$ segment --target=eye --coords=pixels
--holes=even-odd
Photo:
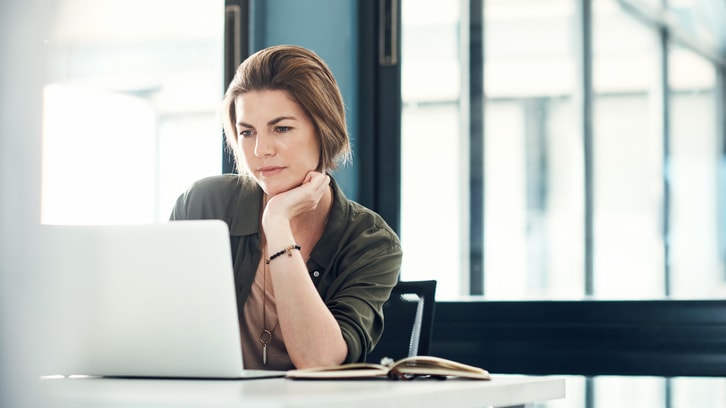
[[[253,135],[255,133],[251,130],[248,129],[244,130],[239,131],[239,135],[243,137],[244,138],[248,137]]]
[[[291,130],[293,128],[289,126],[276,126],[275,128],[275,132],[280,133],[285,133]]]

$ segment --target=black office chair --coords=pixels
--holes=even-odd
[[[387,357],[396,360],[411,356],[429,354],[434,319],[436,280],[430,280],[426,281],[401,281],[393,288],[390,298],[383,306],[384,318],[384,330],[381,338],[372,352],[367,355],[366,362],[379,363],[382,358]]]

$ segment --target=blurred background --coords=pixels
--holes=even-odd
[[[8,385],[17,373],[33,373],[33,356],[43,356],[46,331],[63,329],[44,319],[56,284],[51,271],[37,271],[34,229],[37,223],[86,224],[165,222],[175,199],[197,178],[230,170],[223,147],[219,110],[231,61],[270,44],[293,43],[313,48],[330,64],[344,92],[354,148],[354,164],[335,175],[348,195],[382,213],[400,234],[404,248],[403,280],[437,279],[439,299],[720,299],[726,295],[725,138],[726,0],[408,0],[394,1],[399,21],[395,69],[399,76],[386,88],[400,121],[375,149],[385,150],[393,137],[395,172],[385,173],[375,162],[384,158],[371,150],[363,99],[367,61],[361,54],[361,0],[276,0],[247,2],[215,0],[57,0],[17,2],[2,0],[1,162],[2,268],[2,393],[9,402],[33,397]],[[726,407],[726,384],[723,379],[573,378],[568,383],[568,398],[546,406]],[[391,182],[395,205],[372,199],[366,191]],[[229,33],[229,19],[243,18],[242,33]],[[239,44],[239,56],[229,57],[232,44]],[[369,178],[371,165],[381,174]]]

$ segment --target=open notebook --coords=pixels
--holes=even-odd
[[[74,226],[46,225],[42,228],[44,248],[42,266],[47,273],[60,274],[64,280],[61,306],[66,329],[64,334],[65,356],[51,374],[128,377],[240,379],[284,376],[284,372],[243,369],[232,264],[227,225],[215,219],[136,225]]]

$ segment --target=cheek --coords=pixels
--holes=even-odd
[[[250,144],[245,142],[247,140],[239,138],[236,144],[235,153],[238,162],[241,167],[247,167],[249,161],[253,156],[253,151],[249,150],[255,147],[250,148]]]
[[[254,147],[254,143],[251,143],[249,138],[238,138],[237,146],[238,154],[245,157],[249,157],[249,155],[253,153]]]
[[[309,142],[309,143],[305,145],[304,155],[300,155],[304,158],[307,168],[313,169],[317,170],[320,164],[322,151],[321,151],[319,145],[313,142]]]

